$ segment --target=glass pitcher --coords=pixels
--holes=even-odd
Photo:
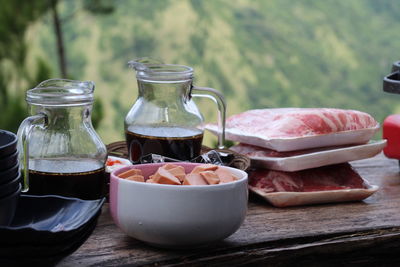
[[[134,163],[138,163],[140,157],[151,153],[182,160],[189,160],[199,155],[203,138],[203,131],[202,126],[204,119],[191,97],[202,97],[211,99],[217,104],[219,117],[218,122],[220,133],[218,140],[219,148],[223,148],[225,131],[225,102],[223,97],[216,89],[193,86],[193,69],[187,66],[157,63],[140,59],[134,61],[130,61],[129,65],[136,70],[136,76],[138,84],[138,97],[125,119],[125,133],[130,159]]]
[[[41,83],[36,87],[27,91],[26,100],[29,106],[31,116],[25,119],[20,126],[18,132],[18,145],[24,176],[23,191],[25,192],[29,189],[29,193],[38,195],[53,194],[86,199],[95,199],[103,197],[105,186],[105,165],[107,154],[106,148],[92,126],[91,115],[93,101],[94,83],[89,81],[78,81],[59,79],[51,79]]]

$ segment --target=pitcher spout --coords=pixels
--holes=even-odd
[[[160,60],[147,57],[143,57],[141,58],[135,59],[128,62],[128,66],[135,70],[136,71],[148,71],[151,69],[147,66],[150,65],[160,65],[165,64]]]
[[[43,81],[36,86],[35,88],[74,88],[78,89],[78,88],[87,90],[89,92],[93,92],[95,87],[95,83],[92,81],[83,81],[64,79],[60,79],[54,78],[56,79],[50,79]]]

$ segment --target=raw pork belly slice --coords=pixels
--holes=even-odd
[[[366,113],[354,110],[348,110],[325,108],[280,108],[276,109],[261,109],[251,110],[231,116],[226,121],[226,138],[230,140],[272,149],[278,151],[290,151],[320,147],[341,145],[366,143],[379,128],[379,125],[372,116]],[[216,125],[207,125],[206,128],[212,132],[218,132]]]
[[[288,172],[269,170],[255,170],[250,172],[249,177],[249,186],[267,193],[278,192],[308,192],[332,190],[351,189],[355,189],[357,188],[364,189],[369,187],[354,169],[351,166],[348,162],[341,164],[327,166],[294,172]]]
[[[277,109],[261,109],[251,110],[229,117],[226,123],[226,127],[247,133],[267,138],[272,138],[276,137],[281,138],[298,137],[314,135],[328,134],[336,132],[357,130],[376,127],[378,123],[374,119],[373,117],[366,113],[354,110],[348,110],[321,108],[281,108]]]
[[[347,147],[351,147],[352,145],[335,146],[331,147],[318,148],[301,150],[293,151],[280,152],[266,148],[240,143],[240,144],[230,147],[229,149],[238,153],[245,155],[249,157],[272,157],[276,158],[283,157],[289,157],[307,154],[318,152],[335,149],[343,148]]]
[[[249,157],[282,157],[293,156],[293,153],[299,153],[301,151],[289,152],[280,152],[266,148],[251,145],[240,143],[240,144],[230,147],[229,149],[238,153],[245,155]]]

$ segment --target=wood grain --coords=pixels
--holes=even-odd
[[[249,265],[276,266],[299,265],[317,266],[358,265],[395,265],[400,263],[400,181],[398,160],[388,160],[381,154],[371,159],[351,162],[361,176],[372,184],[380,185],[380,190],[374,195],[362,202],[320,205],[286,208],[275,208],[256,196],[250,195],[249,209],[245,222],[237,232],[225,240],[200,249],[190,250],[171,250],[154,248],[125,235],[114,225],[109,214],[108,205],[105,205],[97,227],[91,237],[74,253],[60,262],[58,266],[113,266],[117,265],[148,266],[162,265],[183,266],[205,266]]]

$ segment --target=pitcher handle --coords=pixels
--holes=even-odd
[[[397,61],[393,63],[392,68],[392,73],[388,75],[385,76],[383,80],[383,91],[390,93],[400,94],[400,61]]]
[[[24,179],[22,183],[22,192],[27,192],[29,188],[29,139],[31,131],[38,121],[41,120],[47,121],[47,115],[43,113],[38,114],[33,116],[28,117],[24,119],[19,128],[17,133],[18,141],[18,145],[20,164],[20,171],[23,167],[23,173]]]
[[[218,138],[218,148],[220,149],[224,149],[225,137],[225,129],[226,107],[226,103],[224,98],[222,94],[218,91],[212,88],[204,87],[192,86],[191,91],[192,92],[196,93],[191,95],[194,97],[200,97],[207,98],[212,100],[217,104],[218,110],[218,127],[219,131]]]

